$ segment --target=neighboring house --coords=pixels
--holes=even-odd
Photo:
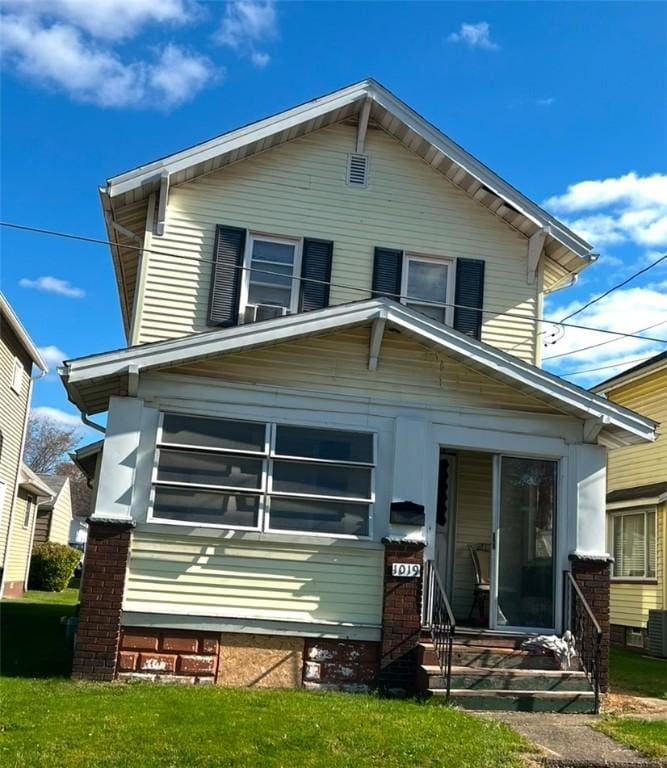
[[[661,439],[654,443],[624,447],[609,454],[607,480],[607,526],[610,552],[613,556],[610,617],[612,642],[632,648],[649,648],[647,629],[650,611],[656,611],[652,621],[664,623],[663,637],[667,637],[667,613],[661,618],[656,612],[667,612],[667,443],[661,426]],[[611,401],[639,411],[663,425],[667,422],[667,351],[649,359],[593,388],[596,393],[603,394]],[[663,655],[667,655],[667,639],[661,642],[656,638]],[[656,624],[655,633],[661,632]]]
[[[39,478],[53,490],[53,498],[39,504],[37,512],[33,545],[49,541],[61,544],[68,544],[70,540],[70,528],[73,522],[72,504],[70,480],[68,476],[62,475],[56,475],[38,474]]]
[[[603,628],[600,686],[606,686],[608,559],[604,534],[606,449],[654,440],[656,423],[540,369],[541,309],[544,295],[568,285],[593,259],[589,245],[463,150],[380,85],[370,79],[113,178],[101,191],[129,347],[67,362],[60,373],[71,400],[86,416],[108,413],[104,443],[88,449],[87,465],[95,482],[73,675],[95,679],[172,679],[242,685],[415,687],[421,657],[423,686],[436,690],[448,663],[420,639],[425,626],[445,644],[452,636],[444,601],[449,596],[457,621],[456,643],[487,642],[478,625],[497,633],[493,642],[515,646],[529,633],[560,632],[572,624],[563,596],[580,615],[570,579],[578,580]],[[520,706],[591,709],[592,691],[485,691]],[[480,704],[465,675],[454,680],[457,700]],[[477,583],[470,550],[490,560],[487,583]]]
[[[26,573],[31,549],[32,528],[34,524],[34,510],[30,506],[41,493],[51,494],[41,490],[35,491],[32,497],[33,501],[28,500],[29,492],[20,490],[21,474],[21,463],[32,390],[34,366],[43,374],[47,373],[47,368],[37,348],[4,296],[0,292],[0,569],[0,596],[20,596],[24,590]],[[30,515],[28,529],[24,525],[26,519],[24,506],[28,504]],[[42,484],[38,481],[34,488],[40,488]]]

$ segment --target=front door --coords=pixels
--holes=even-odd
[[[555,626],[555,608],[556,496],[558,477],[558,462],[552,460],[505,456],[497,456],[495,465],[492,552],[492,572],[490,623],[492,629],[512,629],[553,631]]]

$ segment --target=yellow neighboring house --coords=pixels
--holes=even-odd
[[[623,406],[639,412],[662,424],[656,442],[623,447],[608,453],[607,527],[609,550],[614,558],[611,588],[610,617],[612,642],[625,646],[651,650],[656,653],[665,654],[664,626],[667,622],[657,611],[667,612],[667,440],[664,436],[664,425],[667,421],[667,352],[664,352],[594,387],[594,391]],[[649,633],[649,611],[656,611],[652,616],[653,625]],[[649,634],[654,637],[649,645]]]
[[[51,495],[50,489],[26,467],[21,465],[33,380],[33,366],[45,374],[47,368],[36,347],[4,296],[0,292],[0,566],[2,570],[0,578],[0,596],[19,596],[24,590],[34,528],[36,499]]]
[[[53,493],[51,498],[39,504],[37,512],[33,545],[49,541],[61,544],[68,544],[70,540],[70,529],[73,517],[71,490],[69,477],[65,475],[58,475],[38,474],[39,479],[51,489]]]

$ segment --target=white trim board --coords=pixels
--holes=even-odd
[[[129,370],[139,373],[172,367],[244,350],[357,326],[371,325],[375,320],[385,320],[388,325],[488,376],[534,396],[577,418],[599,420],[603,427],[595,439],[609,447],[656,440],[657,423],[491,346],[449,328],[389,299],[379,298],[288,316],[253,324],[224,329],[66,361],[60,373],[71,400],[89,414],[104,410],[109,396],[125,394]]]

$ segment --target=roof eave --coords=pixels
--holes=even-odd
[[[465,361],[469,360],[487,369],[490,374],[562,403],[581,418],[590,418],[603,422],[601,433],[611,446],[655,440],[657,423],[545,371],[530,365],[509,354],[438,324],[401,305],[383,298],[332,307],[308,313],[288,316],[265,322],[191,336],[65,362],[61,375],[72,401],[81,408],[86,404],[77,385],[88,380],[100,381],[128,375],[131,369],[139,372],[169,367],[230,352],[278,343],[318,333],[329,332],[382,319],[399,329],[412,333]]]
[[[41,355],[38,349],[30,337],[27,331],[3,294],[0,291],[0,313],[4,318],[33,362],[44,374],[48,373],[48,368]]]

